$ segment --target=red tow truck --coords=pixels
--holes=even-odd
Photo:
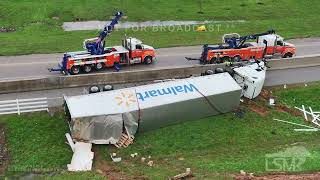
[[[114,27],[118,22],[121,17],[123,16],[123,12],[117,12],[109,25],[105,26],[104,30],[100,32],[99,37],[84,40],[83,45],[85,51],[69,52],[65,53],[62,61],[58,68],[52,68],[48,71],[59,71],[65,74],[69,74],[74,75],[78,74],[82,72],[89,73],[95,70],[101,70],[106,67],[114,67],[119,71],[119,65],[128,65],[135,64],[139,63],[150,64],[155,60],[155,49],[148,45],[144,44],[139,40],[135,38],[129,37],[128,39],[126,36],[122,42],[122,46],[105,47],[105,43],[104,39],[113,31]]]
[[[284,41],[282,37],[276,34],[274,30],[271,30],[264,33],[255,34],[246,36],[241,36],[235,33],[231,34],[227,34],[223,36],[223,44],[215,45],[204,45],[202,52],[201,57],[195,59],[186,57],[186,59],[191,60],[200,60],[200,63],[205,64],[222,63],[228,61],[235,61],[233,62],[246,61],[252,59],[263,59],[264,57],[268,58],[279,56],[283,58],[288,58],[294,56],[296,52],[296,49],[294,45]],[[256,40],[256,42],[247,42],[247,40]]]

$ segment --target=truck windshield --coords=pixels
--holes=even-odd
[[[277,46],[283,46],[285,44],[281,41],[277,41]]]

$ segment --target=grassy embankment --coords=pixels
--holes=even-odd
[[[111,1],[107,0],[77,1],[72,0],[58,1],[16,1],[4,0],[0,2],[0,27],[12,27],[16,29],[16,32],[4,33],[0,33],[0,55],[10,55],[40,53],[47,53],[73,51],[82,49],[82,43],[83,39],[93,37],[97,35],[98,31],[82,31],[64,32],[61,26],[63,22],[70,21],[101,20],[106,20],[118,10],[123,10],[128,17],[125,21],[173,20],[206,20],[223,21],[220,23],[210,25],[212,31],[203,32],[187,31],[176,28],[172,33],[168,27],[163,31],[155,30],[149,28],[137,31],[133,30],[120,30],[113,33],[107,41],[107,45],[113,45],[120,44],[120,40],[125,34],[142,39],[145,43],[157,47],[162,47],[203,44],[210,43],[217,43],[221,41],[221,37],[224,33],[237,32],[244,35],[245,34],[263,32],[272,28],[277,30],[277,32],[287,38],[318,36],[320,35],[320,27],[318,11],[320,5],[320,1],[312,0],[302,2],[298,0],[280,0],[276,1],[272,0],[248,0],[238,1],[228,0],[221,2],[213,0],[203,2],[202,14],[197,13],[200,12],[199,1],[189,0],[182,2],[178,0],[166,1],[132,0]],[[231,20],[243,20],[246,22],[240,23],[222,22]]]
[[[319,171],[320,150],[319,133],[315,132],[302,133],[293,131],[295,127],[271,120],[276,118],[300,123],[304,123],[302,118],[278,111],[274,108],[264,107],[269,113],[266,117],[252,112],[248,108],[244,119],[237,118],[231,113],[195,121],[188,122],[149,132],[137,134],[135,143],[127,148],[119,150],[110,146],[99,146],[94,149],[99,155],[95,161],[95,170],[102,169],[101,164],[110,168],[114,171],[131,177],[142,176],[152,179],[162,179],[182,172],[187,168],[191,168],[197,178],[201,179],[222,177],[237,173],[241,170],[260,174],[267,173],[265,163],[265,155],[282,151],[288,148],[299,146],[305,147],[311,155],[297,172]],[[70,162],[72,153],[65,141],[64,134],[68,129],[62,115],[58,114],[53,117],[40,113],[20,116],[2,116],[0,121],[6,124],[7,134],[6,132],[10,159],[7,175],[12,175],[19,171],[27,171],[34,170],[42,172],[57,170],[51,177],[58,179],[67,179],[71,178],[86,179],[86,177],[101,178],[97,173],[86,173],[74,174],[66,172],[66,165]],[[290,107],[304,105],[311,106],[316,110],[320,110],[320,84],[316,83],[307,87],[295,88],[283,90],[274,88],[273,92],[281,103]],[[117,152],[124,160],[117,164],[112,163],[107,155],[111,152]],[[155,163],[155,167],[149,167],[144,163],[139,162],[141,157],[146,157],[150,155]],[[138,158],[132,159],[129,154],[139,152]],[[264,106],[263,101],[256,101],[260,106]]]

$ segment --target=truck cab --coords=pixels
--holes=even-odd
[[[266,40],[267,44],[267,47],[266,56],[279,56],[285,58],[289,58],[294,56],[296,52],[296,47],[292,44],[284,41],[284,38],[276,34],[271,34],[269,35],[259,36],[257,39],[257,43],[262,46],[264,45],[263,41]]]
[[[155,59],[155,49],[151,46],[145,44],[144,45],[142,41],[136,38],[130,37],[129,38],[125,38],[122,42],[123,47],[127,49],[129,52],[129,58],[130,64],[140,63],[151,64]]]

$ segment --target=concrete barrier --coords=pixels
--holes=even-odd
[[[320,64],[320,56],[316,56],[314,57],[297,57],[285,59],[277,59],[269,60],[268,62],[268,66],[270,66],[269,70],[278,70],[282,69],[299,68],[315,66],[319,66]]]
[[[133,83],[147,81],[151,81],[160,79],[183,78],[199,74],[209,69],[214,69],[220,67],[224,67],[224,64],[220,64],[216,65],[197,65],[191,66],[155,69],[142,70],[105,73],[91,74],[85,75],[67,76],[47,77],[31,79],[20,80],[16,80],[4,81],[0,82],[0,94],[7,93],[20,92],[53,89],[68,88],[84,86],[107,84],[114,84]],[[285,59],[274,60],[270,60],[268,64],[271,70],[294,68],[316,66],[320,65],[320,56],[315,57],[308,57]]]

